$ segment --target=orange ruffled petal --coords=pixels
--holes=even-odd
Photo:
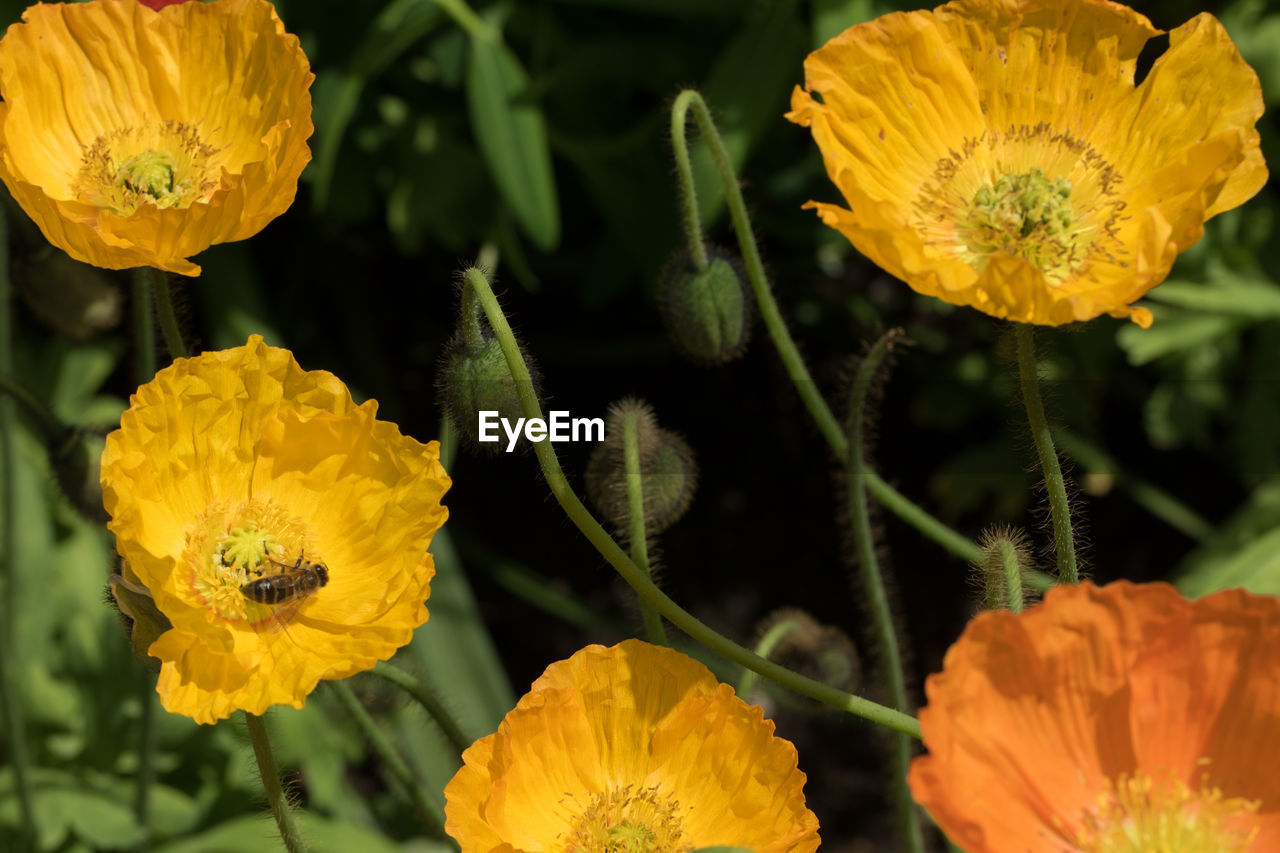
[[[971,853],[1075,851],[1100,800],[1121,780],[1139,778],[1179,781],[1191,791],[1215,789],[1225,797],[1257,804],[1255,851],[1276,849],[1280,842],[1280,778],[1272,771],[1280,752],[1280,600],[1232,590],[1190,602],[1167,584],[1138,585],[1122,582],[1099,588],[1089,584],[1054,587],[1041,604],[1023,613],[987,612],[974,619],[946,656],[943,672],[926,680],[927,706],[919,715],[928,755],[915,759],[908,778],[914,795],[953,840]]]

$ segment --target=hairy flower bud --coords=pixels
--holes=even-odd
[[[740,357],[745,351],[750,333],[754,309],[752,292],[745,281],[737,258],[725,250],[709,247],[709,263],[702,271],[696,269],[687,250],[681,250],[668,263],[660,277],[658,288],[658,302],[663,322],[672,340],[691,361],[708,366],[723,364]]]
[[[1026,606],[1029,593],[1024,574],[1032,565],[1026,533],[1020,529],[999,525],[984,531],[980,541],[984,556],[982,562],[976,566],[983,592],[985,610],[1008,609],[1018,613]]]
[[[63,253],[48,248],[29,259],[13,264],[13,277],[24,301],[34,314],[58,333],[73,340],[84,340],[99,332],[116,326],[121,318],[123,297],[120,289],[110,275],[95,267],[77,261]]]
[[[135,656],[152,669],[159,669],[161,661],[149,655],[148,650],[152,643],[172,627],[170,620],[157,608],[150,592],[133,574],[122,558],[117,569],[108,577],[107,600],[119,612],[124,629],[130,638]]]
[[[697,471],[691,448],[679,435],[658,426],[655,412],[646,402],[633,398],[628,398],[611,405],[606,421],[605,440],[596,447],[588,464],[586,476],[587,495],[599,512],[619,530],[627,530],[629,515],[626,471],[625,424],[630,417],[635,418],[646,530],[650,533],[660,533],[681,517],[691,504],[696,485]]]
[[[498,418],[514,422],[523,416],[517,387],[498,340],[482,317],[478,316],[474,306],[465,306],[455,335],[446,346],[438,365],[437,379],[438,401],[467,445],[486,454],[497,453],[502,443],[480,441],[479,412],[497,412]],[[539,375],[535,364],[520,344],[520,350],[532,376],[535,395],[539,395]]]
[[[50,460],[58,486],[72,506],[90,521],[104,523],[110,518],[105,510],[100,475],[102,451],[106,442],[101,436],[78,429],[69,430],[61,446],[50,447]]]

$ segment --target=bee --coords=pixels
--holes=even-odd
[[[293,566],[267,558],[269,562],[281,568],[281,572],[256,578],[241,585],[241,592],[248,599],[260,604],[276,606],[300,602],[327,584],[329,579],[329,572],[324,564],[305,560],[301,553]]]

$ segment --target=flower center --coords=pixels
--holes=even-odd
[[[217,505],[209,508],[188,532],[183,562],[192,590],[199,601],[219,617],[230,622],[244,621],[255,624],[271,618],[274,611],[269,605],[250,600],[243,592],[244,585],[267,574],[276,574],[289,567],[302,555],[309,561],[318,561],[321,556],[310,541],[304,524],[271,502],[251,500],[238,505]]]
[[[1195,793],[1180,781],[1162,784],[1143,774],[1123,778],[1100,798],[1097,810],[1085,816],[1085,831],[1077,844],[1082,853],[1244,853],[1258,833],[1258,802],[1224,797],[1220,789],[1205,784]]]
[[[122,216],[132,215],[141,205],[149,204],[161,209],[173,207],[185,208],[208,197],[216,187],[218,171],[213,161],[217,151],[203,143],[196,129],[178,122],[166,121],[135,128],[127,128],[98,138],[85,149],[79,170],[72,186],[77,198],[92,205],[108,209]]]
[[[979,188],[957,226],[957,235],[967,250],[973,254],[975,267],[980,269],[990,255],[1002,251],[1019,256],[1039,269],[1052,281],[1063,280],[1080,259],[1080,249],[1077,236],[1074,232],[1075,218],[1070,201],[1072,186],[1066,178],[1048,179],[1039,167],[1032,167],[1027,173],[1004,175],[993,184],[986,184]]]
[[[663,796],[656,788],[640,788],[630,785],[595,795],[577,822],[563,849],[569,853],[681,853],[691,849],[691,845],[681,842],[683,831],[678,801]]]
[[[1085,273],[1094,261],[1128,267],[1127,251],[1116,230],[1125,218],[1125,202],[1118,195],[1123,179],[1118,170],[1085,141],[1042,124],[1014,126],[968,139],[937,162],[934,171],[923,183],[913,206],[913,222],[925,245],[940,254],[955,257],[981,273],[993,255],[1001,252],[1018,256],[1040,271],[1050,286],[1062,286]]]

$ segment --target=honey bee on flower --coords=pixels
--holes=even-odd
[[[158,690],[165,708],[209,724],[238,709],[261,715],[272,704],[300,705],[320,680],[347,677],[393,655],[425,620],[434,566],[426,547],[448,514],[439,501],[451,482],[439,463],[439,446],[404,437],[395,425],[376,419],[376,402],[355,405],[345,385],[326,371],[302,371],[288,350],[267,346],[255,335],[244,346],[178,360],[137,390],[118,430],[108,436],[101,465],[104,500],[118,552],[168,624],[146,651],[161,662]]]

